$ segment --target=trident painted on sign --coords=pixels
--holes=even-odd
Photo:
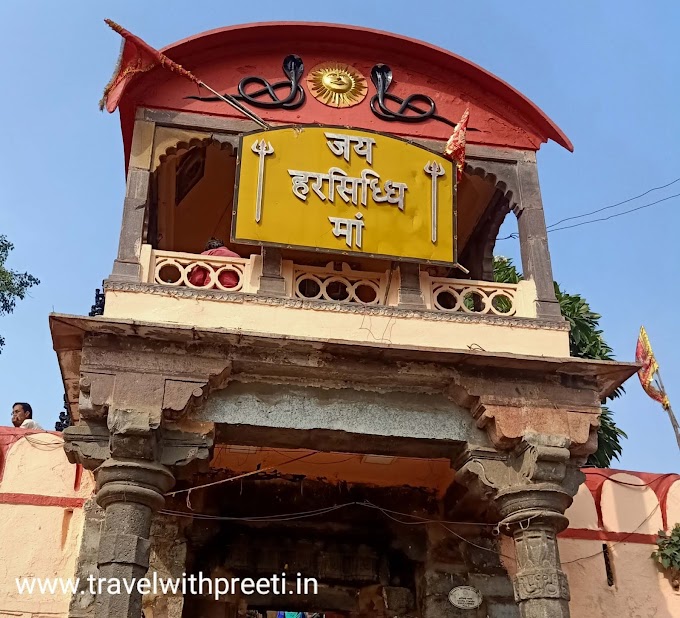
[[[274,149],[270,143],[263,139],[259,141],[255,141],[251,147],[252,152],[258,156],[259,156],[258,175],[256,198],[256,214],[255,219],[258,224],[261,220],[262,210],[262,200],[264,173],[264,162],[266,156],[273,153]]]
[[[431,243],[437,243],[437,212],[438,190],[437,181],[438,177],[445,175],[445,171],[442,165],[435,161],[429,161],[424,167],[424,171],[431,176]]]

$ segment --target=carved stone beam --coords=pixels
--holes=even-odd
[[[188,354],[184,345],[122,339],[97,337],[86,339],[83,346],[79,401],[80,414],[83,419],[106,421],[111,433],[146,432],[160,427],[162,418],[177,419],[184,416],[214,390],[225,387],[231,373],[231,361],[218,353],[207,355]]]
[[[478,427],[486,430],[492,442],[498,449],[507,450],[512,449],[533,433],[558,436],[564,439],[572,456],[583,460],[597,448],[597,433],[600,411],[599,391],[597,385],[586,377],[564,384],[557,380],[545,380],[542,375],[532,376],[510,372],[500,373],[493,378],[457,372],[447,394],[456,404],[469,408]]]

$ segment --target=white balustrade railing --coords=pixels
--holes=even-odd
[[[143,281],[173,287],[185,287],[198,290],[219,290],[227,292],[257,293],[262,265],[260,255],[253,255],[248,258],[234,258],[155,250],[145,244],[142,249]],[[287,294],[295,298],[372,306],[381,305],[397,306],[399,302],[398,271],[373,272],[354,270],[345,262],[337,270],[331,261],[324,267],[301,265],[284,259],[282,273],[286,283]],[[523,281],[518,284],[506,284],[493,282],[433,277],[422,271],[420,281],[426,309],[442,312],[510,317],[535,317],[535,288],[531,281]],[[388,282],[395,277],[393,285]]]
[[[293,293],[298,298],[312,300],[320,300],[344,303],[353,303],[365,305],[386,305],[388,273],[358,271],[352,270],[348,264],[342,263],[341,270],[335,270],[331,261],[324,267],[294,265],[293,274]]]
[[[152,250],[147,280],[160,285],[177,287],[182,286],[199,290],[220,290],[230,292],[244,291],[247,273],[250,271],[251,259],[203,255],[156,250]]]
[[[430,294],[432,309],[447,312],[458,312],[470,314],[503,316],[507,317],[518,315],[518,285],[472,280],[461,280],[430,277]]]

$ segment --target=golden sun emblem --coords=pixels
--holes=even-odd
[[[341,108],[350,107],[361,103],[366,96],[368,88],[366,79],[362,74],[349,65],[338,63],[322,63],[313,68],[307,78],[307,84],[312,96],[324,104],[332,107]]]

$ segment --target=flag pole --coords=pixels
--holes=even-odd
[[[110,19],[104,19],[105,23],[122,37],[124,41],[118,63],[111,79],[105,89],[100,108],[106,107],[109,112],[113,112],[116,108],[128,81],[138,73],[147,71],[159,64],[164,67],[190,80],[199,86],[204,88],[264,129],[272,128],[264,120],[244,106],[230,94],[222,94],[213,89],[191,72],[169,58],[164,54]],[[126,48],[128,42],[135,49],[136,64],[131,57],[125,58]],[[113,102],[110,106],[108,99],[114,89],[118,91]]]
[[[663,393],[666,399],[667,404],[662,403],[662,407],[666,410],[674,430],[679,449],[680,449],[680,427],[671,407],[670,402],[661,377],[660,370],[657,368],[656,374],[661,392]]]
[[[261,127],[265,129],[269,129],[272,127],[261,118],[249,110],[230,95],[228,94],[221,94],[203,82],[199,80],[198,84],[206,89],[241,113],[243,114],[256,123]]]

